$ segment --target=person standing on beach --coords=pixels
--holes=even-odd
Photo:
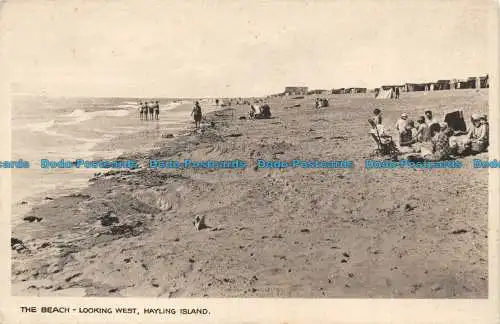
[[[148,104],[146,100],[143,104],[143,108],[144,120],[148,120]]]
[[[201,123],[202,115],[202,110],[198,101],[196,101],[192,111],[191,115],[193,115],[195,123],[195,127],[198,128],[198,127]]]
[[[148,115],[147,110],[148,112],[148,106],[146,100],[143,104],[142,109],[143,107],[143,120],[148,120]]]
[[[138,101],[138,107],[139,117],[141,121],[143,118],[143,103],[140,101]]]
[[[151,100],[149,105],[149,109],[150,119],[153,120],[154,118],[153,116],[155,107],[154,104],[154,102],[155,101]]]
[[[399,87],[395,87],[395,99],[399,99],[400,95],[400,91]]]
[[[159,120],[159,112],[160,108],[159,105],[159,101],[156,101],[154,108],[155,108],[155,119],[158,120]]]

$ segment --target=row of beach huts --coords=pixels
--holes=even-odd
[[[319,89],[313,90],[309,90],[308,87],[294,87],[290,86],[285,88],[284,92],[278,95],[282,96],[293,95],[311,95],[318,94],[316,95],[335,94],[354,94],[372,92],[377,92],[380,90],[391,90],[396,91],[397,88],[401,92],[430,91],[452,90],[459,89],[472,89],[489,88],[489,79],[488,74],[484,76],[476,77],[470,77],[466,79],[459,79],[439,80],[435,82],[417,83],[407,83],[399,85],[384,85],[378,88],[372,89],[354,87],[350,88],[343,88],[328,90],[323,90]]]

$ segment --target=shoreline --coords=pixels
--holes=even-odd
[[[11,222],[17,225],[22,222],[22,217],[33,209],[55,199],[60,198],[68,194],[74,194],[86,188],[90,185],[89,180],[94,177],[96,173],[116,172],[125,171],[131,171],[128,169],[80,169],[87,175],[75,182],[83,182],[79,185],[76,185],[64,190],[66,193],[50,190],[45,190],[44,192],[34,193],[20,197],[16,202],[11,203],[12,209],[11,218]],[[173,141],[179,137],[188,136],[193,133],[194,122],[190,119],[182,122],[177,121],[171,124],[177,126],[173,130],[166,131],[150,130],[141,130],[137,132],[124,135],[126,137],[135,137],[140,134],[145,135],[155,134],[159,132],[173,135],[172,138],[159,137],[141,149],[132,149],[126,150],[122,149],[120,153],[112,157],[103,158],[106,160],[123,160],[141,158],[158,149],[158,147]],[[216,111],[211,111],[205,114],[204,119],[212,119],[215,115]],[[111,139],[110,143],[120,141],[120,135],[117,135],[115,138]],[[102,158],[94,158],[101,153],[96,152],[90,160],[98,160]],[[21,206],[30,208],[30,210],[24,210]],[[184,102],[179,105],[187,105],[187,102]],[[96,148],[103,144],[97,143]],[[60,172],[67,169],[57,169]]]
[[[101,172],[95,172],[93,176],[89,176],[84,186],[70,189],[67,193],[60,193],[49,198],[49,200],[41,198],[42,194],[38,195],[40,199],[32,204],[31,209],[22,213],[22,216],[32,217],[31,214],[36,213],[36,211],[48,205],[57,205],[68,198],[75,198],[88,197],[84,192],[90,191],[94,185],[94,181],[97,180],[96,174],[105,178],[109,175],[112,179],[116,175],[124,173],[126,174],[146,172],[146,173],[162,171],[150,170],[146,167],[139,166],[137,169],[129,170],[101,170]],[[133,159],[137,160],[139,165],[144,164],[140,162],[149,158],[148,157],[153,156],[168,148],[168,144],[180,142],[179,150],[184,151],[185,147],[188,143],[193,142],[193,135],[197,137],[203,134],[203,131],[196,130],[193,125],[194,121],[186,121],[186,127],[182,129],[171,139],[161,138],[152,143],[148,149],[139,152],[135,151],[124,152],[113,159],[120,160]],[[212,122],[218,117],[232,108],[225,108],[220,110],[206,113],[204,119],[205,124],[204,131],[207,129],[207,122]],[[82,296],[82,290],[70,288],[64,290],[72,296]],[[26,287],[22,288],[23,284],[17,283],[16,286],[13,282],[12,289],[13,294],[20,291],[27,291]],[[13,237],[15,237],[14,233],[18,227],[25,227],[30,224],[25,221],[19,223],[12,227]],[[26,240],[21,240],[23,244],[35,243],[39,238],[35,234],[33,238]],[[57,286],[54,292],[46,292],[48,296],[59,296]],[[39,247],[48,247],[47,243],[42,243]],[[44,288],[54,290],[52,285],[46,286]],[[63,241],[57,240],[60,242],[64,245]],[[155,146],[160,146],[160,148],[155,148]]]
[[[102,174],[91,179],[91,184],[77,193],[61,197],[35,208],[29,214],[35,221],[24,223],[13,229],[13,237],[22,240],[31,253],[13,251],[12,268],[13,295],[62,295],[132,297],[216,297],[389,298],[487,298],[487,252],[488,170],[476,170],[472,178],[469,169],[445,170],[367,170],[363,169],[323,170],[291,169],[283,171],[247,168],[243,170],[153,170],[145,168]],[[372,98],[334,98],[329,109],[315,110],[311,99],[271,102],[273,120],[240,120],[239,116],[247,116],[246,106],[237,106],[207,114],[208,125],[203,132],[190,131],[169,141],[161,139],[158,147],[146,153],[131,153],[120,156],[143,161],[150,159],[232,160],[281,159],[359,160],[367,157],[374,146],[365,126]],[[403,109],[415,109],[414,98],[404,98],[399,103],[385,102],[386,122],[392,124]],[[208,227],[197,232],[192,223],[195,216],[204,216]],[[479,108],[482,104],[474,94],[459,94]],[[477,199],[469,200],[471,190],[475,192]],[[349,104],[350,109],[335,109]],[[294,103],[302,106],[289,108]]]
[[[144,154],[155,149],[158,144],[163,142],[161,135],[168,134],[172,134],[174,138],[188,131],[192,123],[191,119],[186,120],[174,120],[168,123],[166,128],[159,129],[159,124],[154,128],[144,129],[131,133],[121,134],[114,136],[109,142],[103,143],[99,142],[91,149],[94,151],[91,158],[85,160],[118,160],[123,155],[139,153]],[[11,205],[12,209],[11,222],[17,224],[22,221],[22,217],[30,211],[25,208],[31,208],[42,204],[64,195],[64,194],[77,192],[88,185],[88,181],[95,173],[109,171],[105,169],[81,169],[77,170],[73,169],[49,169],[45,170],[59,172],[62,178],[63,173],[71,173],[72,177],[77,171],[82,173],[76,178],[67,179],[73,183],[62,190],[54,187],[36,191],[19,196]],[[164,114],[175,111],[184,106],[189,106],[192,104],[186,101],[181,101],[175,108],[166,110]],[[140,145],[132,148],[122,142],[139,141]],[[103,158],[103,152],[110,152],[112,155]],[[146,138],[154,136],[154,140],[149,142]],[[146,123],[155,123],[158,121],[140,121]],[[134,115],[135,110],[130,112],[130,116]],[[119,146],[127,146],[130,148],[119,147]],[[114,107],[118,110],[124,108]],[[115,155],[111,153],[117,151]],[[113,147],[118,146],[118,149]]]

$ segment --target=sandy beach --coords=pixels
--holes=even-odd
[[[196,132],[192,126],[183,134],[172,139],[155,138],[155,149],[120,156],[139,160],[145,166],[150,159],[171,160],[244,160],[250,165],[244,170],[156,170],[145,168],[123,171],[112,171],[90,178],[88,187],[76,193],[50,198],[48,202],[33,207],[25,216],[31,219],[13,228],[12,237],[21,240],[30,251],[12,253],[12,295],[28,296],[241,297],[366,298],[487,298],[488,274],[487,247],[488,169],[471,169],[472,158],[488,159],[487,153],[460,159],[465,168],[440,170],[369,170],[363,168],[363,161],[372,157],[375,144],[368,134],[368,120],[374,107],[383,110],[384,124],[392,128],[401,113],[406,112],[414,120],[430,108],[440,120],[445,111],[463,109],[467,123],[472,112],[488,112],[488,90],[462,90],[403,94],[400,100],[375,100],[372,94],[348,95],[329,95],[330,108],[314,109],[314,96],[297,99],[273,98],[269,100],[274,118],[266,120],[248,120],[248,106],[241,105],[208,114],[206,127]],[[254,168],[256,159],[277,160],[352,160],[355,168],[343,170],[300,169],[270,170]],[[194,216],[205,216],[208,228],[197,231],[192,224]]]
[[[165,98],[161,102],[161,112],[159,120],[139,120],[136,102],[129,98],[38,98],[34,96],[17,96],[14,100],[12,156],[16,159],[21,158],[31,162],[31,169],[12,169],[12,224],[17,225],[22,219],[23,214],[46,197],[56,196],[85,187],[95,171],[91,169],[41,169],[40,164],[41,158],[56,161],[63,159],[90,159],[94,160],[114,158],[126,152],[143,153],[155,147],[157,139],[167,135],[175,136],[184,131],[191,121],[189,114],[192,108],[192,100],[179,100],[175,102]],[[208,113],[216,108],[213,103],[206,103],[205,108]],[[40,107],[41,111],[33,110],[32,107]]]

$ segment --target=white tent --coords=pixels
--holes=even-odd
[[[379,89],[378,95],[377,95],[376,99],[392,99],[394,96],[394,92],[392,88],[391,88],[387,90]]]

